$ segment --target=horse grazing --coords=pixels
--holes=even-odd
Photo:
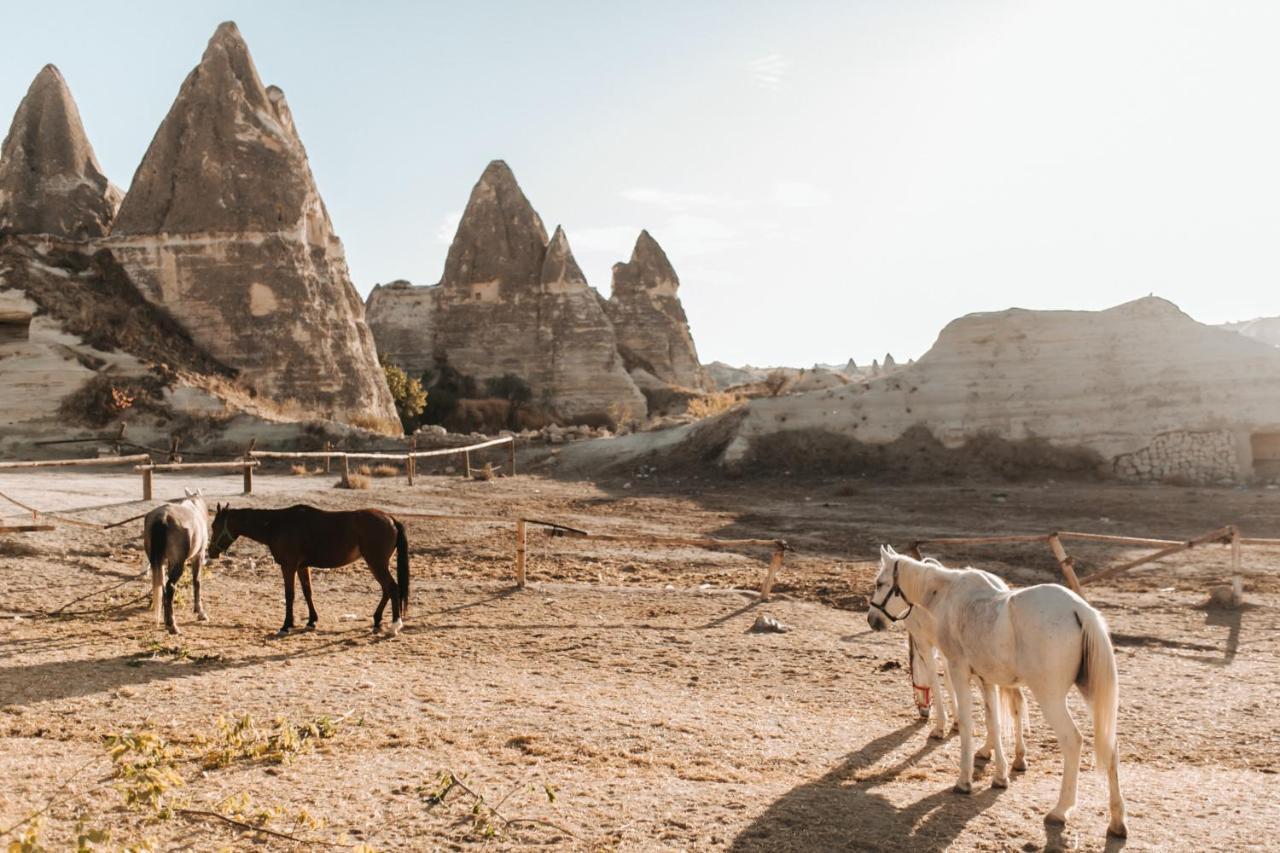
[[[173,612],[173,600],[176,586],[188,561],[192,561],[192,578],[195,612],[198,620],[206,621],[208,617],[202,605],[200,575],[207,559],[206,552],[209,540],[209,527],[207,507],[200,492],[186,489],[186,497],[156,507],[144,517],[143,531],[144,549],[151,571],[152,587],[152,612],[157,623],[163,620],[170,634],[179,634]]]
[[[929,737],[944,739],[948,731],[948,706],[951,719],[958,722],[954,685],[951,681],[949,671],[944,670],[949,695],[944,699],[938,677],[938,668],[935,653],[937,649],[936,621],[923,609],[912,609],[900,620],[909,633],[910,674],[917,708],[922,718],[928,719],[932,705],[933,726]],[[1025,700],[1021,687],[997,687],[1002,708],[1010,714],[1015,735],[1015,758],[1012,769],[1021,771],[1026,769],[1024,732],[1027,722]],[[1000,734],[992,723],[991,698],[984,683],[982,689],[988,722],[985,745],[976,752],[976,758],[988,760],[994,752],[994,740]],[[1007,584],[998,576],[983,572],[991,583],[1001,589],[1008,590]],[[941,566],[935,559],[925,558],[923,562]],[[921,685],[918,680],[922,675],[925,683]]]
[[[363,557],[382,589],[382,597],[374,613],[374,632],[380,631],[385,606],[390,600],[392,607],[391,636],[396,636],[402,627],[409,600],[409,547],[403,524],[381,510],[327,511],[306,505],[297,505],[284,509],[235,509],[218,504],[213,524],[213,538],[209,553],[212,558],[218,557],[239,537],[244,536],[266,545],[282,571],[285,594],[285,621],[276,636],[285,636],[294,626],[293,612],[295,576],[299,576],[309,612],[307,629],[314,628],[318,619],[312,598],[310,569],[343,567]],[[397,557],[397,572],[393,579],[389,566],[393,552]]]
[[[987,574],[971,569],[955,570],[897,554],[890,548],[882,546],[880,565],[867,618],[872,629],[883,630],[918,609],[934,619],[938,647],[945,656],[952,683],[964,685],[977,676],[986,686],[1029,686],[1056,735],[1065,760],[1059,800],[1046,817],[1047,822],[1064,824],[1075,804],[1082,738],[1067,708],[1067,693],[1075,684],[1090,705],[1095,727],[1095,747],[1099,766],[1108,772],[1110,813],[1108,833],[1121,837],[1127,835],[1125,805],[1119,784],[1116,727],[1118,704],[1118,674],[1113,648],[1102,616],[1074,592],[1054,584],[1037,585],[1012,592],[992,583]],[[971,698],[967,689],[956,693],[961,740],[960,776],[954,790],[963,794],[971,792],[973,769]],[[1008,768],[999,737],[993,746],[996,769],[992,784],[996,787],[1008,786]],[[992,702],[992,725],[1000,729],[1001,708]]]

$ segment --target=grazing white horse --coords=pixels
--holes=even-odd
[[[149,512],[144,519],[144,553],[151,569],[152,589],[152,611],[156,622],[163,621],[170,634],[179,634],[173,615],[173,599],[176,586],[187,562],[191,560],[194,608],[198,620],[206,621],[208,617],[202,605],[200,573],[206,562],[209,539],[209,526],[207,506],[199,490],[184,489],[187,497],[163,504]]]
[[[1077,594],[1055,584],[1038,585],[1011,592],[992,583],[988,574],[970,569],[952,570],[935,563],[916,560],[882,546],[880,567],[867,618],[872,629],[882,631],[920,609],[933,619],[938,649],[945,655],[951,682],[966,685],[971,677],[981,678],[985,686],[1029,686],[1056,735],[1065,760],[1059,800],[1045,821],[1064,824],[1075,804],[1082,738],[1067,708],[1067,693],[1075,684],[1092,708],[1098,765],[1108,773],[1110,801],[1109,834],[1121,837],[1127,835],[1125,805],[1119,784],[1116,733],[1118,702],[1118,673],[1112,646],[1103,617]],[[967,689],[956,694],[961,741],[960,775],[954,790],[969,794],[973,778],[972,701]],[[1008,786],[1008,768],[999,737],[993,745],[996,770],[992,783],[996,788]],[[993,726],[999,731],[1001,713],[998,702],[989,702]]]
[[[924,608],[911,608],[904,617],[890,621],[901,621],[910,635],[912,687],[926,692],[926,700],[922,704],[917,698],[917,705],[922,716],[927,716],[930,704],[933,712],[933,723],[930,738],[944,739],[948,731],[948,705],[952,720],[958,721],[955,687],[948,667],[944,671],[948,694],[944,702],[938,675],[938,667],[935,655],[938,645],[936,621]],[[982,682],[981,686],[986,712],[986,739],[983,747],[977,751],[976,757],[985,761],[993,755],[1000,732],[992,706],[997,694],[1003,710],[1009,714],[1015,737],[1015,756],[1012,769],[1020,772],[1026,769],[1025,731],[1027,724],[1025,701],[1021,687],[1000,687],[993,690]],[[1000,589],[1007,590],[1007,584],[997,576],[983,572],[991,583]],[[935,560],[927,558],[922,562],[942,566]],[[923,676],[925,684],[916,683]]]

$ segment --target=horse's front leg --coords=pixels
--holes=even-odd
[[[277,632],[277,636],[284,636],[294,627],[293,612],[293,607],[295,595],[295,583],[296,567],[292,564],[281,566],[285,597],[285,618],[281,629]]]
[[[982,684],[984,700],[986,707],[987,735],[987,743],[984,749],[990,749],[995,761],[995,772],[992,779],[992,786],[998,788],[1007,788],[1009,783],[1007,760],[1003,749],[1002,734],[1003,715],[999,692],[999,688],[984,680]]]
[[[922,667],[924,685],[930,692],[930,703],[934,719],[930,734],[930,738],[943,739],[947,736],[948,720],[946,705],[938,676],[938,664],[933,646],[917,640],[915,644],[916,658],[914,662],[916,679],[920,678]]]
[[[307,629],[314,629],[318,620],[318,615],[313,603],[311,580],[311,567],[301,566],[298,571],[304,596],[308,609],[308,618]]]
[[[201,588],[201,572],[207,560],[207,554],[203,551],[195,559],[192,565],[193,603],[195,615],[198,621],[208,621],[208,616],[202,605]]]
[[[176,587],[185,568],[186,562],[185,554],[180,559],[176,559],[171,566],[164,589],[163,603],[164,619],[168,632],[173,635],[179,634],[174,617],[173,606]]]
[[[961,689],[955,692],[957,707],[957,719],[960,736],[960,769],[959,778],[954,788],[957,793],[970,794],[972,789],[973,769],[972,695],[969,688],[970,678],[970,671],[967,663],[948,660],[948,669],[952,685],[960,685]]]
[[[979,688],[983,699],[986,728],[984,745],[975,752],[975,760],[982,762],[986,762],[990,760],[994,752],[1000,733],[995,723],[992,694],[993,690],[983,679],[978,679]]]
[[[152,598],[151,608],[154,621],[158,624],[163,624],[164,620],[163,609],[164,585],[164,565],[163,561],[151,566]]]
[[[943,663],[944,665],[943,674],[946,684],[948,694],[947,699],[947,704],[950,710],[951,716],[951,730],[959,732],[959,721],[957,701],[957,693],[951,670],[944,657]]]

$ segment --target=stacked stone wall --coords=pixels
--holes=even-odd
[[[1134,452],[1114,457],[1113,470],[1120,479],[1140,481],[1164,482],[1211,483],[1225,481],[1235,481],[1238,477],[1238,463],[1235,440],[1231,433],[1226,431],[1176,431],[1157,435],[1148,446]]]

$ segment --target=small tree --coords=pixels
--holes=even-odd
[[[404,370],[395,365],[383,360],[382,364],[387,384],[393,398],[396,409],[406,433],[412,433],[419,423],[419,417],[427,404],[427,394],[419,380],[409,377]]]

